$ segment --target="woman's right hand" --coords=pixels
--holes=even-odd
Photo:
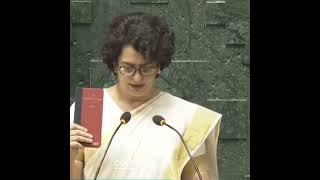
[[[93,141],[93,136],[91,134],[87,133],[87,129],[75,123],[73,123],[70,128],[70,150],[75,150],[82,149],[85,147],[81,144],[84,143],[92,143]]]

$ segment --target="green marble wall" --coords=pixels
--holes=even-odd
[[[165,69],[157,81],[160,88],[185,99],[202,105],[223,114],[218,150],[219,173],[222,180],[245,179],[250,179],[249,148],[250,144],[249,133],[249,101],[250,69],[249,46],[250,9],[249,0],[208,1],[202,0],[102,0],[80,1],[71,1],[71,21],[70,63],[71,67],[70,72],[71,79],[70,84],[70,104],[73,100],[74,88],[78,86],[89,87],[108,87],[116,82],[115,78],[102,62],[101,53],[103,32],[105,25],[109,23],[114,16],[123,13],[135,11],[142,11],[155,13],[165,18],[176,32],[177,44],[177,52],[173,62],[169,68]]]

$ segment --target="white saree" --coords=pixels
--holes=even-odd
[[[100,170],[98,179],[166,179],[179,180],[183,169],[189,160],[189,157],[178,135],[172,130],[166,126],[158,126],[153,123],[152,118],[155,115],[160,115],[166,119],[166,122],[178,130],[182,135],[187,145],[190,149],[191,155],[196,156],[207,154],[210,159],[210,167],[209,172],[214,180],[218,179],[216,152],[219,132],[220,123],[222,115],[218,113],[193,103],[188,102],[180,98],[174,96],[166,92],[160,92],[157,96],[142,105],[131,111],[132,117],[128,124],[122,125],[114,137]],[[102,133],[102,144],[100,148],[85,148],[83,156],[79,158],[84,161],[84,168],[83,173],[84,179],[93,179],[96,170],[102,158],[104,152],[113,132],[120,122],[119,119],[123,112],[113,100],[105,88],[104,95]],[[73,123],[74,105],[72,105],[70,111],[70,122]]]

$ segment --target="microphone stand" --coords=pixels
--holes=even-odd
[[[96,180],[97,177],[103,162],[108,150],[110,146],[114,136],[122,124],[125,124],[125,121],[121,120],[120,124],[118,126],[114,132],[109,142],[105,151],[102,159],[96,171],[94,178],[94,180]]]
[[[188,154],[195,169],[198,175],[200,180],[202,180],[202,177],[198,168],[194,161],[194,160],[191,155],[186,145],[184,140],[183,139],[183,138],[179,132],[174,128],[168,124],[166,123],[162,123],[165,125],[177,132],[177,133],[179,136],[185,147],[185,150],[186,148]]]

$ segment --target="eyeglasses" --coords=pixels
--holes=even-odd
[[[145,76],[149,76],[153,75],[157,73],[158,68],[157,66],[143,67],[137,67],[131,66],[119,65],[118,67],[120,74],[128,76],[133,76],[136,72],[138,70],[140,74],[140,75]]]

